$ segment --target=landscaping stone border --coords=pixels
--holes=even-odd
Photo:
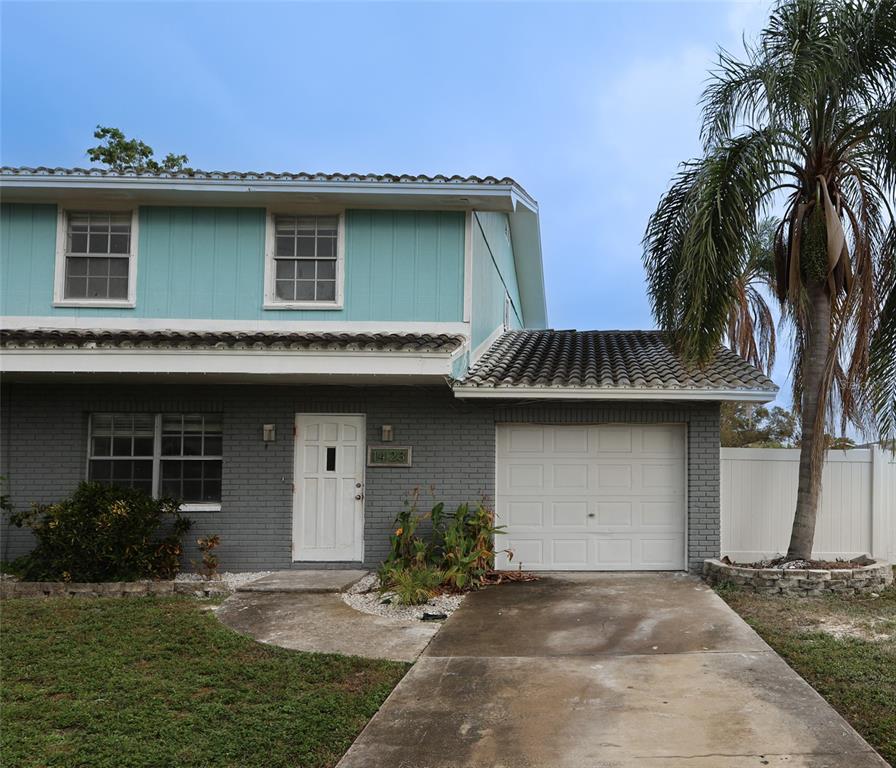
[[[881,591],[894,581],[893,566],[887,561],[876,561],[872,564],[848,569],[808,569],[754,568],[726,564],[717,559],[704,560],[703,578],[712,586],[726,584],[735,585],[743,589],[761,594],[779,594],[804,597],[831,594],[863,594]]]
[[[214,581],[144,581],[89,583],[69,582],[32,582],[3,579],[0,583],[0,597],[9,598],[62,597],[124,597],[184,595],[201,598],[229,596],[233,592],[224,582]]]

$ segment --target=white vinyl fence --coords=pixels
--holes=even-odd
[[[896,459],[891,452],[875,447],[870,449],[835,450],[828,452],[823,475],[821,507],[817,524],[813,556],[822,560],[865,554],[894,561],[896,557]],[[744,562],[784,553],[788,546],[797,492],[799,457],[799,449],[771,449],[721,448],[721,552],[734,560]]]

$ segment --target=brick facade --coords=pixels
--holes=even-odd
[[[455,399],[447,389],[247,385],[207,386],[189,385],[27,384],[5,384],[0,405],[2,463],[0,473],[7,478],[13,503],[18,507],[55,501],[68,494],[85,475],[89,412],[221,412],[224,431],[224,464],[221,512],[189,512],[195,524],[188,541],[212,532],[221,535],[220,557],[222,570],[255,570],[303,567],[291,561],[293,442],[292,429],[295,412],[365,413],[369,444],[378,444],[381,424],[393,424],[396,445],[413,445],[412,468],[366,468],[365,565],[374,566],[386,555],[391,524],[405,497],[418,486],[427,500],[429,486],[447,506],[493,496],[495,472],[495,423],[521,421],[548,423],[685,423],[688,436],[688,541],[690,570],[700,572],[704,558],[719,555],[719,412],[718,403],[650,404],[605,404],[577,403],[513,406]],[[4,525],[0,556],[5,561],[25,553],[31,545],[28,533]],[[276,423],[277,441],[265,445],[260,437],[264,423]],[[187,559],[198,559],[198,553],[188,548]]]

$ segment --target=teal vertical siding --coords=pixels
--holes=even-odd
[[[57,210],[55,205],[19,205],[3,204],[0,208],[0,315],[48,315],[52,308],[54,285]]]
[[[492,212],[474,212],[473,217],[473,268],[472,345],[473,350],[485,340],[498,328],[503,325],[505,297],[510,296],[511,306],[509,318],[511,328],[522,328],[519,292],[507,214]]]
[[[463,213],[449,212],[380,211],[349,211],[346,216],[346,276],[344,317],[350,320],[415,321],[462,321],[463,315],[464,220]]]
[[[461,321],[463,316],[464,215],[458,212],[377,211],[347,211],[346,222],[344,307],[339,310],[264,310],[263,305],[265,210],[258,208],[140,207],[135,309],[56,307],[52,306],[55,259],[56,207],[4,203],[0,220],[0,293],[3,314],[234,320]]]

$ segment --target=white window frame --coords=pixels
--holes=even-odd
[[[130,206],[123,208],[112,206],[75,206],[68,209],[58,204],[57,209],[54,290],[53,307],[84,307],[135,308],[136,302],[137,263],[139,237],[139,206]],[[126,299],[109,299],[65,298],[66,253],[68,214],[81,212],[104,213],[131,213],[130,250],[128,272],[128,295]]]
[[[179,457],[165,457],[161,454],[163,413],[153,413],[153,424],[152,487],[151,494],[153,498],[158,498],[161,484],[161,462],[166,458],[177,460]],[[181,512],[219,512],[222,508],[222,502],[183,502],[179,508]],[[92,446],[94,413],[92,411],[88,416],[88,422],[86,460],[84,471],[84,479],[90,481],[90,462],[95,459]],[[218,457],[197,457],[193,460],[216,460]],[[118,411],[109,411],[108,413],[118,414]],[[223,448],[221,458],[223,469]],[[223,493],[223,479],[222,481],[222,495]],[[102,411],[96,413],[107,413]]]
[[[266,212],[265,242],[264,291],[263,310],[330,310],[344,308],[345,256],[345,211],[308,211],[273,209],[268,208]],[[337,216],[336,292],[334,301],[294,301],[277,299],[275,283],[276,268],[275,263],[276,240],[275,233],[275,217],[280,216]]]

